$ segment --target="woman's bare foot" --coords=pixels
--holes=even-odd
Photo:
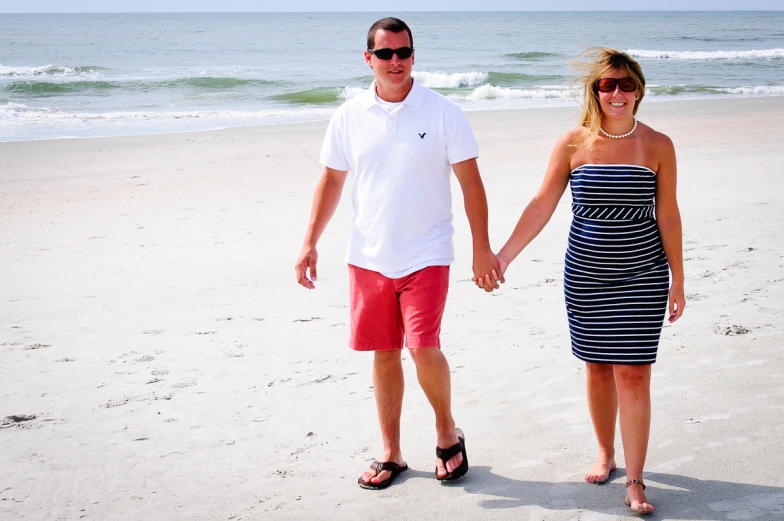
[[[585,481],[591,483],[598,484],[606,482],[609,478],[610,473],[616,469],[616,464],[614,458],[615,457],[599,454],[596,461],[589,471],[585,475]]]
[[[640,483],[628,484],[626,490],[625,503],[630,506],[633,511],[640,514],[651,514],[654,510],[654,506],[647,502],[647,498],[644,492],[644,486]]]

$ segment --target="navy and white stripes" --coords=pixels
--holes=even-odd
[[[581,165],[570,173],[574,217],[570,231],[565,264],[564,288],[573,352],[578,358],[587,362],[617,364],[649,364],[655,361],[669,290],[669,269],[654,216],[654,202],[657,174],[648,168],[635,165],[589,165]]]

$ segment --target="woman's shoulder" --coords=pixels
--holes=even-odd
[[[647,160],[652,163],[658,165],[654,170],[658,173],[662,173],[661,166],[675,163],[675,150],[673,142],[670,137],[663,133],[655,130],[649,126],[640,122],[638,125],[641,131],[641,136],[643,139]]]
[[[670,137],[661,132],[656,130],[644,123],[638,122],[639,129],[645,134],[644,137],[651,146],[657,149],[665,150],[675,148]]]
[[[580,141],[581,137],[583,137],[587,131],[586,127],[578,126],[562,133],[559,137],[556,143],[556,148],[573,149]]]

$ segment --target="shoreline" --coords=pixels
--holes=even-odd
[[[67,140],[112,139],[125,138],[160,136],[194,134],[227,131],[235,129],[248,129],[272,127],[284,127],[294,125],[307,125],[328,122],[330,117],[319,119],[285,122],[274,122],[261,124],[235,125],[204,129],[154,133],[141,133],[99,136],[78,136],[46,137],[31,139],[0,141],[0,147],[8,143],[22,143]],[[729,102],[735,100],[781,98],[784,94],[745,95],[737,94],[728,94],[720,96],[698,96],[673,99],[662,99],[651,96],[645,98],[645,106],[652,104],[660,104],[694,102]],[[579,102],[575,105],[556,105],[545,107],[531,107],[513,108],[503,107],[495,109],[491,108],[484,108],[473,110],[463,110],[464,114],[506,112],[523,112],[543,110],[564,110],[568,109],[579,110]]]

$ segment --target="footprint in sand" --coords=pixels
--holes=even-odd
[[[33,414],[18,414],[16,415],[10,415],[5,417],[0,423],[0,428],[4,428],[15,427],[21,426],[27,422],[31,422],[37,418],[37,415]]]
[[[110,399],[100,407],[107,408],[114,408],[122,406],[128,403],[130,399],[126,397],[118,399]]]
[[[748,334],[752,332],[752,330],[743,326],[735,325],[727,326],[715,325],[712,331],[716,334],[728,336],[743,335]]]
[[[323,320],[323,317],[313,317],[309,318],[296,319],[292,322],[308,322],[312,321]]]
[[[153,361],[155,358],[149,355],[144,355],[144,356],[134,359],[134,361],[139,362],[146,362]]]
[[[735,268],[746,268],[749,266],[749,262],[740,260],[736,260],[729,265],[725,268],[724,268],[720,271],[726,271]]]
[[[197,382],[194,380],[188,380],[190,381],[186,381],[175,384],[171,387],[176,388],[185,388],[197,385]]]
[[[319,376],[313,380],[306,382],[301,385],[304,385],[317,384],[322,383],[332,378],[332,375],[329,374],[325,375]]]
[[[51,347],[51,345],[50,344],[46,344],[34,343],[36,344],[32,344],[25,347],[24,350],[36,350],[38,349]]]

